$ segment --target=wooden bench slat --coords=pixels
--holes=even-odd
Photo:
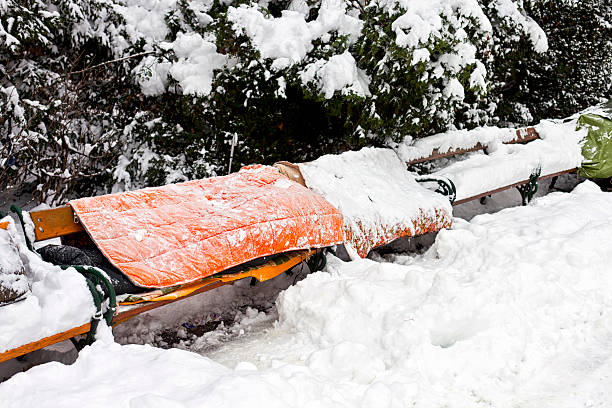
[[[452,149],[444,153],[440,153],[437,148],[433,150],[431,155],[426,157],[421,158],[406,162],[407,165],[411,165],[439,159],[472,152],[483,150],[485,149],[485,146],[478,142],[474,147],[466,149],[460,148]]]
[[[4,352],[0,354],[0,363],[40,349],[60,342],[81,334],[87,333],[90,329],[90,322],[85,324],[57,334],[24,345]]]
[[[83,226],[79,223],[75,223],[75,216],[70,206],[64,206],[56,208],[29,212],[35,227],[35,233],[36,241],[46,240],[84,231]]]
[[[528,183],[530,179],[526,179],[512,184],[489,191],[470,197],[459,200],[454,201],[452,206],[454,206],[478,199],[500,192]],[[540,176],[537,180],[543,180],[548,179],[562,175],[572,173],[577,171],[577,167],[572,169],[570,169],[546,175]]]
[[[0,363],[43,348],[69,339],[76,336],[89,332],[90,328],[90,323],[85,324],[44,338],[0,353]],[[149,302],[127,307],[120,307],[119,313],[113,317],[112,325],[115,326],[125,322],[141,313],[202,293],[227,284],[233,284],[233,282],[218,282],[199,289],[190,294],[180,298],[157,302]]]
[[[539,139],[539,135],[536,130],[532,127],[521,129],[517,129],[516,132],[517,138],[504,143],[506,144],[525,143]]]
[[[231,285],[237,280],[253,277],[260,281],[269,280],[294,267],[315,253],[315,250],[311,250],[306,253],[302,250],[300,254],[295,254],[289,259],[278,265],[265,264],[261,266],[239,273],[225,275],[221,275],[219,279],[208,285],[199,288],[190,293],[179,298],[141,303],[127,306],[118,306],[118,310],[112,321],[113,326],[119,325],[144,312],[155,309],[162,306],[191,297],[204,292],[226,285]],[[53,335],[4,352],[0,354],[0,362],[6,361],[11,359],[71,338],[88,332],[91,324],[87,324]]]
[[[56,208],[29,212],[35,227],[35,237],[37,241],[60,237],[85,231],[81,224],[75,221],[75,216],[70,205]],[[7,351],[0,353],[0,362],[8,360],[88,332],[90,328],[90,323],[83,325]],[[149,302],[131,306],[120,307],[112,322],[113,326],[123,323],[139,314],[228,284],[233,284],[233,280],[223,282],[216,282],[201,288],[181,298],[154,302]],[[487,147],[478,142],[474,147],[466,149],[453,149],[442,154],[435,148],[430,156],[416,159],[407,163],[409,165],[471,152],[483,150]],[[306,185],[298,166],[285,162],[280,162],[275,165],[282,173],[301,184]],[[526,143],[540,138],[535,128],[517,129],[515,139],[505,142],[505,144]],[[528,179],[474,196],[456,201],[452,205],[457,205],[471,201],[528,183]],[[575,172],[576,168],[541,176],[540,180],[552,178],[564,174]],[[0,228],[8,228],[8,222],[0,223]]]
[[[476,145],[470,148],[460,148],[452,149],[446,152],[440,153],[439,149],[434,149],[431,155],[406,162],[407,165],[412,165],[416,164],[453,156],[483,150],[487,147],[479,142]],[[516,138],[503,143],[505,144],[511,144],[526,143],[540,138],[534,127],[530,127],[523,129],[516,129]]]

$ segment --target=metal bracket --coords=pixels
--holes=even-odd
[[[436,182],[439,186],[434,191],[438,193],[446,196],[449,200],[452,205],[456,199],[456,188],[453,182],[449,179],[445,177],[437,176],[432,176],[429,175],[425,176],[420,176],[415,178],[416,181],[420,183],[431,182]]]
[[[538,190],[538,182],[541,172],[541,167],[538,167],[533,171],[529,177],[529,181],[526,184],[520,185],[516,187],[519,191],[521,195],[522,199],[522,205],[525,206],[531,201]]]

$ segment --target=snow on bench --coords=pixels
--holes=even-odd
[[[143,312],[246,278],[265,281],[291,269],[317,253],[317,249],[343,243],[343,226],[341,213],[317,194],[288,180],[272,167],[255,165],[227,176],[70,201],[70,205],[28,213],[15,210],[25,219],[24,228],[27,246],[21,240],[19,251],[27,261],[28,280],[33,281],[31,293],[22,301],[0,307],[0,362],[82,334],[95,332],[98,320],[91,317],[102,314],[108,324],[118,325]],[[86,265],[64,268],[45,262],[29,249],[39,241],[60,238],[67,243],[86,246],[96,244],[109,262],[129,264],[129,268],[119,268],[126,278],[134,279],[148,293],[124,293],[117,309],[114,303],[116,282],[107,276],[108,308],[103,298],[94,305],[96,297],[90,290],[98,285],[92,280],[90,288],[81,272],[90,277],[88,269],[97,269]],[[11,217],[0,220],[0,259],[10,256],[19,257],[17,252],[9,253],[4,241],[16,241],[16,230]],[[156,258],[157,252],[164,254],[175,249],[171,258]],[[273,259],[252,264],[248,261],[275,255]],[[134,268],[135,261],[141,261],[145,266]],[[151,232],[148,239],[143,238],[145,231]],[[126,295],[132,300],[122,302]]]
[[[550,178],[573,171],[580,166],[582,159],[580,142],[585,136],[585,131],[575,131],[576,122],[558,123],[544,120],[529,134],[511,129],[489,128],[480,128],[469,131],[458,131],[446,133],[419,140],[411,146],[404,144],[397,147],[398,156],[410,163],[417,163],[461,153],[471,152],[467,158],[458,160],[445,167],[430,174],[434,178],[440,177],[451,180],[456,190],[455,205],[476,199],[490,194],[526,183],[535,175],[540,179]],[[423,158],[428,153],[430,158]]]
[[[446,198],[421,186],[407,170],[405,164],[392,149],[364,148],[359,151],[351,151],[338,155],[325,155],[314,161],[298,165],[306,186],[319,193],[342,213],[344,222],[345,244],[350,255],[365,257],[371,249],[403,236],[415,236],[449,227],[452,221],[452,208]]]
[[[517,130],[508,128],[490,127],[483,127],[470,130],[462,130],[450,131],[415,140],[408,136],[402,143],[396,145],[394,148],[400,159],[407,163],[414,164],[474,151],[485,150],[489,145],[501,143],[519,143],[528,142],[537,139],[538,135],[535,131],[528,129]]]
[[[44,262],[33,253],[27,250],[24,243],[18,239],[18,235],[12,218],[6,217],[1,222],[8,222],[8,229],[0,231],[4,237],[0,239],[0,257],[16,256],[9,252],[6,243],[9,238],[19,246],[19,252],[24,259],[32,286],[30,295],[24,300],[0,307],[0,353],[81,326],[88,325],[95,310],[85,278],[75,270],[71,268],[64,270],[59,267]]]

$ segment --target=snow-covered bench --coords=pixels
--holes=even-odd
[[[311,162],[296,164],[282,162],[275,165],[283,173],[294,180],[320,194],[335,207],[343,215],[344,244],[351,258],[365,257],[372,249],[389,243],[398,238],[422,235],[431,232],[450,227],[452,222],[452,208],[447,199],[417,183],[415,177],[406,170],[406,166],[392,149],[374,148],[364,148],[358,151],[350,151],[337,155],[325,155]]]
[[[320,196],[281,175],[277,170],[268,166],[249,166],[232,175],[102,196],[71,200],[69,205],[27,213],[13,206],[22,222],[25,238],[21,251],[28,259],[32,291],[24,300],[0,307],[0,362],[88,332],[86,342],[78,342],[77,347],[92,341],[98,322],[104,319],[108,325],[117,325],[141,313],[242,279],[269,280],[309,260],[311,270],[316,268],[324,249],[343,242],[342,215]],[[10,229],[11,238],[17,235],[12,218],[0,219],[0,225]],[[60,237],[63,246],[46,245],[35,250],[36,243]],[[5,255],[0,244],[0,259]],[[163,257],[172,250],[172,256]]]
[[[428,162],[438,161],[438,165],[434,165],[432,171],[419,179],[426,183],[437,183],[439,192],[449,195],[454,206],[517,187],[526,205],[537,191],[538,181],[549,179],[555,181],[558,176],[576,171],[582,161],[580,142],[584,136],[584,132],[575,130],[575,121],[565,123],[543,122],[535,127],[520,129],[481,128],[470,131],[455,131],[420,139],[413,143],[399,145],[396,150],[409,167]],[[447,160],[439,160],[459,155],[466,155]]]
[[[32,293],[26,300],[0,308],[0,327],[4,330],[0,338],[0,363],[45,347],[89,333],[92,329],[91,315],[95,312],[91,294],[81,283],[82,277],[72,268],[64,270],[44,262],[32,252],[22,248],[29,261],[30,268],[35,268],[36,281],[33,286]],[[196,285],[185,285],[185,293],[175,297],[167,295],[169,299],[131,304],[118,302],[114,307],[112,319],[109,323],[113,326],[123,323],[142,313],[234,282],[246,278],[255,278],[262,281],[270,279],[308,259],[315,251],[293,251],[287,257],[280,257],[266,263],[249,268],[237,269],[226,275],[216,275],[208,281],[202,280]],[[32,230],[26,232],[31,238],[31,244],[56,238],[61,238],[63,244],[78,245],[90,240],[70,206],[63,206],[55,208],[30,212],[26,217],[31,219]],[[0,223],[0,227],[10,227],[8,223]],[[16,226],[10,225],[14,235]]]

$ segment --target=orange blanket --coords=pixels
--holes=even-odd
[[[105,256],[137,285],[150,288],[159,288],[192,282],[260,257],[294,250],[325,247],[343,243],[342,215],[320,195],[290,180],[271,167],[256,165],[243,168],[240,172],[229,175],[128,192],[74,200],[69,203],[85,229]]]

